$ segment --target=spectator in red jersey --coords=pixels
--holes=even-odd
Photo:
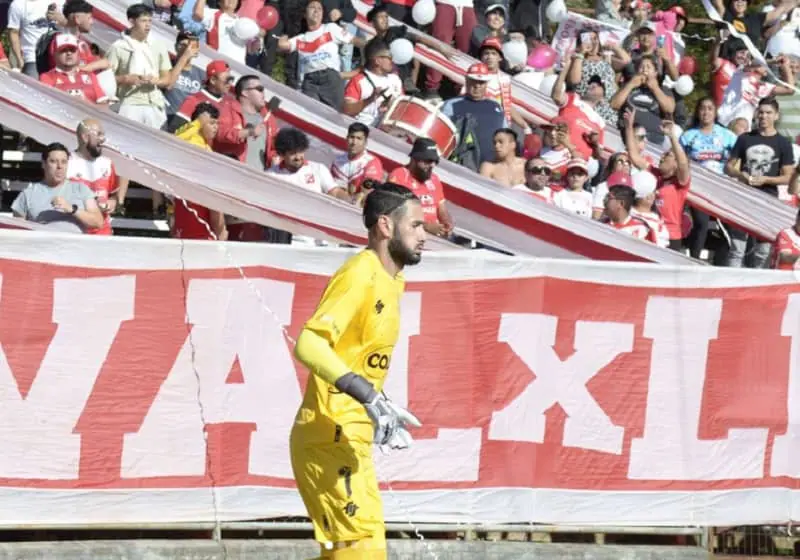
[[[669,233],[669,247],[674,250],[681,250],[683,237],[682,226],[684,205],[691,185],[690,162],[685,152],[681,146],[677,130],[672,121],[665,120],[662,124],[662,133],[668,138],[672,148],[662,153],[658,166],[650,166],[648,170],[657,178],[657,191],[656,206],[666,225]],[[632,138],[628,138],[627,142],[630,148],[630,158],[633,165],[641,169],[646,168],[647,164],[640,151],[637,143]],[[634,110],[628,119],[626,126],[626,134],[631,136],[633,128],[630,123],[637,116]]]
[[[369,127],[360,122],[354,122],[348,128],[346,140],[348,148],[346,153],[337,155],[330,168],[334,181],[347,191],[354,203],[360,206],[369,190],[366,185],[372,182],[382,182],[384,178],[384,171],[380,160],[375,156],[367,151],[367,145],[369,134]]]
[[[780,270],[794,270],[800,257],[800,212],[798,212],[795,223],[792,227],[786,228],[780,231],[774,243],[773,255],[773,268]]]
[[[3,48],[2,44],[0,44],[0,69],[3,69],[10,70],[10,64],[6,54]]]
[[[240,77],[235,86],[233,97],[227,97],[221,107],[219,132],[214,145],[215,151],[237,159],[252,168],[261,171],[268,169],[276,162],[275,137],[278,131],[277,121],[268,109],[265,99],[263,86],[256,75],[247,75]]]
[[[656,235],[653,229],[644,221],[631,215],[631,211],[635,197],[635,191],[630,185],[632,180],[628,176],[626,185],[612,185],[606,198],[605,211],[606,217],[605,222],[618,231],[639,239],[657,243]]]
[[[106,58],[95,55],[92,51],[90,43],[83,36],[91,32],[93,23],[92,6],[84,0],[70,0],[64,5],[63,14],[66,21],[62,32],[75,36],[78,42],[79,62],[82,70],[95,73],[110,68],[110,63]],[[49,47],[51,64],[55,66],[55,42],[51,41]]]
[[[102,124],[97,120],[89,118],[79,124],[76,131],[78,146],[69,159],[66,178],[70,181],[84,184],[94,192],[97,205],[103,215],[103,225],[98,228],[87,228],[85,233],[101,235],[112,235],[110,216],[116,206],[116,197],[119,181],[113,162],[102,153],[105,136]]]
[[[204,102],[209,103],[221,112],[223,101],[230,88],[231,74],[228,64],[222,60],[214,60],[207,65],[205,87],[198,92],[191,95],[186,98],[179,108],[174,120],[178,127],[182,126],[190,121],[191,117],[197,105]]]
[[[79,66],[78,41],[75,36],[60,32],[55,38],[56,68],[40,75],[39,80],[43,83],[94,104],[105,104],[109,101],[94,73],[83,71]]]
[[[176,198],[174,204],[174,221],[171,233],[173,237],[182,239],[227,240],[228,234],[226,227],[224,214],[187,200]],[[210,103],[203,102],[197,105],[191,117],[191,121],[179,129],[176,134],[177,137],[206,151],[212,151],[211,145],[217,133],[218,128],[219,110]]]
[[[425,221],[425,228],[427,232],[437,236],[446,237],[451,233],[454,227],[452,219],[447,209],[441,182],[435,174],[434,169],[439,160],[438,148],[433,140],[426,138],[417,138],[412,147],[409,164],[404,167],[399,167],[392,171],[388,178],[388,182],[404,186],[413,192],[421,200]]]
[[[403,87],[400,77],[394,73],[391,52],[388,44],[379,39],[373,39],[367,43],[365,50],[365,56],[368,66],[349,81],[344,91],[344,100],[342,111],[360,122],[369,126],[378,126],[394,97],[403,95]]]
[[[575,93],[565,91],[565,82],[570,69],[566,64],[554,85],[551,97],[559,108],[558,118],[568,124],[571,143],[575,146],[581,158],[587,160],[595,154],[595,146],[604,144],[604,131],[606,124],[604,119],[595,109],[596,105],[604,99],[604,89],[603,82],[600,76],[593,76],[589,81],[589,85],[585,95],[581,98]]]
[[[526,162],[525,171],[525,183],[516,185],[511,188],[524,192],[549,204],[553,204],[553,192],[549,185],[550,181],[551,170],[546,162],[542,158],[536,157],[532,157]]]

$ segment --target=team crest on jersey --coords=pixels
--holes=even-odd
[[[84,84],[89,84],[91,83],[89,75],[85,74],[82,74],[81,77]]]
[[[381,313],[385,306],[383,302],[379,299],[376,303],[375,306],[375,310],[377,314]]]

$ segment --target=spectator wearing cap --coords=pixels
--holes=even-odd
[[[173,87],[163,91],[166,101],[167,122],[165,126],[168,131],[175,131],[186,120],[175,118],[178,110],[186,99],[191,95],[200,91],[206,81],[206,74],[204,70],[195,66],[191,63],[199,53],[199,40],[197,36],[189,32],[183,31],[178,33],[175,45],[176,60],[186,57],[189,62],[184,65]]]
[[[75,36],[78,42],[80,65],[83,70],[89,72],[98,72],[111,68],[108,60],[93,53],[89,42],[83,36],[92,32],[93,23],[92,6],[84,0],[70,0],[64,5],[63,14],[66,21],[61,33],[67,33]],[[55,66],[55,41],[51,41],[49,47],[51,58],[51,64]]]
[[[679,76],[679,71],[674,61],[669,55],[665,47],[659,46],[656,39],[655,24],[651,22],[647,22],[638,28],[633,36],[639,45],[631,50],[630,63],[625,69],[628,75],[634,74],[639,72],[639,61],[645,58],[651,59],[655,64],[658,79],[661,80],[665,75],[670,77],[673,80],[677,80]]]
[[[383,182],[385,174],[381,161],[367,150],[367,146],[370,129],[362,123],[356,121],[348,127],[346,140],[347,144],[347,152],[336,156],[330,168],[331,174],[336,182],[348,192],[355,204],[362,205],[366,195],[370,189],[369,184]]]
[[[526,135],[532,133],[530,126],[513,106],[511,75],[501,71],[501,64],[504,60],[501,40],[495,37],[489,37],[483,41],[478,53],[479,60],[486,65],[489,72],[490,79],[487,83],[486,90],[486,97],[495,100],[503,109],[507,122],[515,124],[521,128]],[[466,92],[466,86],[463,87],[462,94]]]
[[[680,250],[682,246],[683,230],[682,231],[684,205],[691,185],[690,162],[680,143],[675,124],[666,120],[662,124],[662,131],[669,141],[672,149],[664,151],[657,166],[649,165],[643,156],[638,144],[631,138],[626,138],[632,164],[640,169],[646,169],[657,178],[656,204],[657,208],[667,227],[670,239],[669,248],[676,250]],[[631,136],[633,128],[630,124],[626,128],[626,135]]]
[[[769,195],[778,197],[778,186],[790,184],[794,168],[792,147],[788,139],[779,135],[775,126],[780,117],[779,104],[773,97],[760,101],[756,117],[757,129],[739,137],[734,147],[725,168],[727,174],[742,183]],[[760,242],[740,230],[730,229],[731,245],[728,257],[728,266],[762,268],[766,266],[771,247],[768,242]]]
[[[469,53],[472,31],[477,24],[473,0],[435,0],[436,6],[436,15],[432,25],[432,36],[448,46],[455,40],[455,47],[463,53]],[[442,76],[441,72],[428,68],[426,72],[425,87],[428,96],[438,95],[439,88],[441,84]]]
[[[11,207],[14,216],[42,224],[47,224],[58,230],[79,233],[102,227],[104,218],[97,205],[94,192],[84,184],[72,181],[67,178],[69,151],[62,143],[52,143],[47,145],[42,153],[43,181],[29,184],[16,198]]]
[[[658,242],[655,231],[645,221],[631,215],[635,197],[635,192],[630,177],[626,176],[613,181],[614,185],[610,187],[605,203],[605,222],[618,231],[636,238],[654,243]]]
[[[24,73],[34,78],[38,78],[38,71],[36,63],[36,48],[39,40],[58,24],[63,24],[64,19],[61,11],[64,5],[64,0],[13,0],[8,11],[8,34],[11,52],[14,56],[14,62]]]
[[[366,67],[350,80],[345,88],[342,112],[354,118],[367,126],[378,126],[394,98],[403,95],[403,87],[400,77],[394,73],[391,52],[388,44],[380,39],[372,39],[367,44],[365,49]]]
[[[236,13],[240,4],[240,0],[219,0],[217,9],[209,8],[206,0],[196,0],[192,14],[194,21],[202,23],[207,32],[206,41],[210,47],[238,62],[246,64],[247,44],[236,36],[235,27],[238,17]]]
[[[494,133],[494,160],[482,162],[478,173],[492,179],[504,186],[509,186],[524,183],[525,177],[525,160],[517,156],[518,150],[517,132],[509,128],[501,128]]]
[[[604,131],[606,122],[596,109],[601,102],[605,102],[604,86],[600,76],[594,77],[590,80],[588,88],[583,96],[579,96],[576,92],[566,92],[565,83],[570,69],[565,65],[553,87],[551,98],[559,108],[558,118],[568,124],[570,140],[582,158],[586,160],[597,155],[597,147],[604,143]]]
[[[800,260],[800,210],[796,217],[794,226],[781,230],[775,240],[773,247],[773,257],[772,268],[780,270],[795,270],[798,260]]]
[[[188,96],[180,106],[175,116],[175,123],[179,127],[191,121],[191,116],[199,103],[209,103],[216,108],[221,111],[223,101],[228,93],[232,79],[230,68],[224,60],[214,60],[206,66],[204,87],[198,92]]]
[[[409,155],[410,161],[406,166],[397,168],[390,173],[387,181],[406,187],[414,193],[421,201],[425,222],[424,227],[427,232],[437,236],[446,237],[452,232],[454,225],[446,205],[442,185],[434,170],[439,161],[438,148],[433,140],[426,138],[416,138]]]
[[[630,56],[619,45],[609,44],[605,46],[601,45],[599,36],[595,30],[590,29],[579,32],[576,41],[576,50],[572,55],[569,63],[564,65],[567,71],[566,78],[566,84],[579,96],[584,97],[589,96],[593,85],[599,83],[602,87],[603,97],[594,104],[595,111],[611,126],[617,126],[617,112],[609,107],[609,102],[617,90],[615,70],[620,70],[630,63]]]
[[[248,167],[261,171],[268,169],[277,161],[275,138],[278,132],[278,127],[276,119],[267,106],[264,94],[264,87],[256,75],[244,75],[235,83],[234,96],[227,96],[221,106],[220,113],[219,131],[214,146],[214,150],[245,163]]]
[[[635,124],[641,124],[646,129],[648,140],[659,145],[664,144],[664,136],[661,129],[662,117],[666,116],[671,119],[675,109],[675,99],[661,87],[655,63],[652,57],[646,56],[639,59],[637,63],[636,72],[612,98],[610,102],[612,109],[620,111],[626,108],[634,110],[636,117]]]
[[[449,58],[453,57],[458,51],[448,45],[444,45],[438,41],[430,40],[426,34],[407,34],[408,29],[405,25],[390,26],[389,19],[393,4],[385,2],[378,2],[367,14],[367,21],[374,27],[376,39],[380,39],[389,45],[396,39],[404,38],[414,43],[419,43]],[[416,86],[420,65],[418,60],[414,59],[409,63],[398,66],[398,73],[402,80],[404,89],[408,94],[419,91]]]
[[[108,104],[108,98],[98,81],[94,73],[83,71],[79,65],[79,46],[78,39],[73,35],[65,33],[60,33],[54,38],[56,67],[40,75],[39,80],[43,83],[93,104]]]
[[[469,54],[477,58],[481,57],[479,51],[485,40],[491,37],[499,40],[501,44],[505,42],[510,38],[506,31],[506,23],[508,19],[507,7],[501,3],[492,3],[484,10],[484,24],[478,25],[472,30],[471,42]]]
[[[605,204],[605,198],[608,193],[609,187],[608,179],[615,173],[620,173],[624,175],[632,175],[633,170],[630,158],[628,152],[617,152],[610,157],[601,175],[597,178],[598,182],[593,191],[593,199],[592,218],[599,221],[604,216]]]
[[[655,234],[656,243],[660,246],[665,248],[669,246],[669,233],[662,218],[654,209],[656,194],[657,181],[654,175],[647,171],[644,171],[632,177],[633,187],[635,194],[635,199],[634,204],[630,211],[631,216],[639,219],[645,222]]]
[[[187,200],[177,198],[174,202],[174,220],[171,233],[173,237],[181,239],[227,240],[228,236],[224,214]],[[176,133],[177,137],[206,151],[212,151],[211,145],[218,131],[219,110],[212,104],[208,102],[200,102],[194,109],[189,122],[182,126]]]
[[[589,178],[587,161],[580,159],[574,159],[569,161],[567,165],[566,188],[555,193],[553,199],[555,206],[582,217],[590,218],[592,214],[592,196],[590,192],[583,189]]]
[[[492,158],[494,151],[494,132],[501,128],[508,128],[509,124],[501,106],[493,100],[486,98],[487,85],[491,78],[488,68],[484,63],[475,63],[468,68],[466,76],[466,91],[464,95],[452,98],[444,102],[440,109],[442,113],[453,121],[457,130],[461,130],[465,120],[470,119],[475,122],[475,131],[479,155],[479,164]]]
[[[525,180],[523,184],[514,185],[512,189],[524,192],[548,204],[553,204],[553,190],[549,187],[551,171],[548,165],[542,158],[536,157],[532,157],[527,160],[525,166]]]

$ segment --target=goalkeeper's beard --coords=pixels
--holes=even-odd
[[[421,259],[421,251],[406,247],[398,235],[396,227],[393,235],[388,244],[388,251],[391,257],[398,265],[407,266],[418,264]]]

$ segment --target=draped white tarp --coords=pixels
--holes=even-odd
[[[674,264],[696,262],[684,256],[629,237],[603,225],[574,215],[536,200],[524,193],[512,191],[455,164],[444,160],[436,170],[445,186],[445,193],[460,234],[513,253],[550,257],[645,261]],[[267,76],[203,45],[200,54],[192,63],[203,70],[211,59],[225,59],[236,75],[255,74],[261,78],[268,96],[276,95],[283,101],[276,116],[329,144],[343,150],[346,130],[352,119],[273,80]],[[108,30],[102,25],[109,25],[119,30],[127,26],[125,10],[134,0],[93,0],[96,16],[94,38],[101,46],[109,40]],[[408,162],[409,145],[377,129],[370,134],[370,150],[382,159],[388,169]],[[150,35],[173,48],[177,30],[155,21]]]
[[[794,222],[795,210],[775,198],[745,186],[727,177],[713,173],[693,163],[692,168],[692,186],[688,199],[691,205],[711,215],[764,239],[773,240],[779,231]],[[525,118],[537,123],[547,122],[557,115],[558,109],[549,97],[529,86],[514,79],[512,93],[515,106]],[[466,69],[478,60],[462,53],[448,59],[441,54],[423,45],[417,44],[415,56],[422,64],[440,71],[455,83],[463,83]],[[616,129],[607,126],[605,137],[606,148],[612,152],[625,150],[622,138]],[[353,0],[353,5],[364,16],[371,7],[360,0]],[[657,159],[663,150],[652,145],[648,152]],[[411,33],[415,35],[425,35],[409,27]],[[360,20],[361,29],[372,29]],[[404,25],[396,20],[392,20],[392,25]],[[433,37],[425,36],[429,41],[436,41]]]
[[[367,241],[358,208],[329,196],[311,192],[254,170],[222,155],[204,152],[166,133],[143,127],[103,108],[94,106],[37,82],[20,73],[0,71],[0,102],[3,124],[45,143],[59,141],[70,147],[75,144],[75,129],[78,122],[87,117],[95,117],[103,122],[108,139],[105,152],[114,162],[120,174],[167,194],[179,196],[243,219],[295,233],[329,241],[362,244]],[[452,244],[437,238],[429,242],[430,249],[455,248]]]

